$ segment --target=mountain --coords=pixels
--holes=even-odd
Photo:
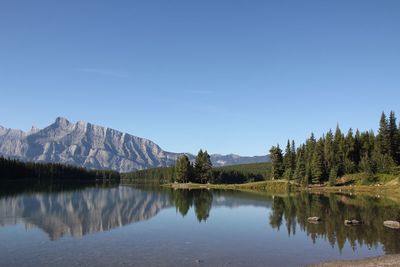
[[[0,126],[0,155],[5,157],[16,158],[24,161],[45,162],[51,162],[67,164],[93,169],[110,169],[125,172],[154,167],[170,166],[174,164],[177,158],[184,153],[166,152],[156,144],[150,140],[123,133],[119,131],[105,127],[94,125],[90,123],[80,121],[76,123],[72,123],[63,117],[58,117],[54,123],[43,129],[39,129],[32,127],[31,131],[25,132],[18,130],[5,128]],[[215,166],[262,162],[269,161],[268,156],[246,157],[231,154],[226,155],[212,154],[211,159]],[[186,153],[190,159],[194,159],[194,155]]]

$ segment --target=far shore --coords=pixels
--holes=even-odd
[[[253,182],[240,184],[214,184],[184,183],[172,183],[164,184],[161,186],[176,189],[212,189],[235,190],[244,190],[267,191],[283,193],[281,192],[295,192],[306,191],[312,193],[335,193],[358,194],[365,194],[375,196],[390,196],[390,197],[400,201],[400,185],[382,185],[378,184],[368,185],[353,185],[331,186],[324,185],[318,186],[313,185],[306,187],[302,187],[298,184],[294,182],[285,180],[270,180],[268,181]]]
[[[270,181],[266,181],[254,182],[239,184],[213,184],[209,183],[205,184],[195,183],[187,182],[189,183],[173,183],[163,184],[162,186],[171,188],[176,189],[219,189],[234,190],[247,189],[260,190],[277,189],[281,189],[285,190],[290,189],[294,189],[291,187],[299,187],[295,183],[289,182],[285,180],[272,180]]]

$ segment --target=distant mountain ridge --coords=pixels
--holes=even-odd
[[[46,162],[51,162],[67,164],[93,169],[110,169],[122,172],[126,172],[155,167],[172,166],[180,155],[187,154],[192,161],[196,156],[188,153],[177,153],[165,151],[153,142],[147,139],[120,132],[110,128],[99,126],[89,123],[80,121],[73,123],[62,117],[58,117],[55,122],[43,129],[38,129],[34,127],[28,132],[14,129],[10,129],[0,126],[0,156],[15,158],[25,161]],[[219,166],[249,163],[265,162],[270,160],[268,156],[244,157],[232,154],[227,155],[211,154],[211,160],[215,166]]]

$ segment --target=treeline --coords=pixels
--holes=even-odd
[[[259,181],[270,179],[271,175],[271,163],[263,163],[247,164],[227,166],[213,168],[207,152],[200,150],[194,163],[190,162],[187,156],[182,156],[177,162],[175,166],[154,168],[127,173],[122,173],[121,178],[126,182],[144,184],[159,184],[175,182],[185,183],[186,182],[221,184],[236,184]]]
[[[155,168],[122,174],[122,178],[130,182],[147,183],[159,183],[178,182],[183,183],[187,182],[206,183],[210,182],[214,180],[214,175],[220,177],[220,171],[218,174],[214,174],[210,157],[207,151],[200,150],[196,158],[194,163],[191,163],[189,159],[186,155],[181,156],[177,161],[175,166]]]
[[[146,169],[127,173],[121,173],[121,179],[125,182],[141,184],[161,184],[171,182],[174,180],[175,174],[175,166],[170,166],[172,167],[162,167]]]
[[[294,141],[288,141],[284,154],[279,146],[273,146],[270,150],[270,154],[272,162],[272,175],[273,179],[282,179],[295,180],[305,186],[311,183],[316,184],[327,182],[334,186],[337,178],[347,174],[351,174],[361,172],[365,174],[363,182],[367,183],[374,179],[376,173],[382,173],[400,175],[400,170],[399,166],[400,160],[400,131],[396,121],[395,113],[391,111],[388,119],[383,111],[380,121],[378,133],[375,135],[372,130],[363,132],[356,130],[355,134],[351,128],[345,135],[337,125],[335,132],[329,131],[317,140],[313,133],[307,141],[296,149]]]
[[[194,164],[191,163],[186,155],[185,155],[178,159],[175,167],[175,171],[174,182],[185,183],[190,182],[197,183],[228,184],[239,184],[249,182],[259,181],[264,180],[264,176],[259,173],[245,172],[239,168],[217,168],[213,169],[209,154],[205,151],[200,150],[195,160]]]
[[[47,181],[69,181],[67,180],[75,181],[79,180],[84,181],[109,180],[116,181],[120,181],[120,175],[117,171],[103,170],[89,170],[84,168],[61,164],[55,163],[44,163],[24,162],[13,159],[7,159],[3,157],[0,157],[0,181],[28,180]]]
[[[206,183],[211,181],[213,176],[212,165],[209,154],[205,151],[200,150],[195,160],[194,164],[190,162],[189,158],[185,155],[181,156],[177,161],[175,166],[154,168],[143,170],[127,173],[122,174],[122,178],[126,181],[140,183],[154,183],[183,182],[191,182]]]
[[[241,175],[239,176],[244,176],[246,181],[250,181],[265,180],[270,180],[271,178],[271,166],[272,166],[270,162],[263,162],[261,163],[256,163],[244,164],[232,165],[217,167],[214,168],[214,171],[220,171],[224,173],[238,173]]]

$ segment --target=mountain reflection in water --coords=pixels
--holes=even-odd
[[[17,195],[0,197],[0,225],[4,226],[22,223],[27,228],[37,227],[48,234],[50,240],[56,240],[66,235],[77,237],[104,231],[152,218],[163,209],[175,207],[177,212],[183,216],[187,216],[190,209],[193,209],[197,220],[203,224],[212,219],[212,209],[223,206],[233,208],[243,206],[265,207],[265,220],[274,231],[286,231],[289,236],[296,234],[296,229],[306,233],[309,238],[314,242],[318,239],[328,240],[332,247],[337,246],[340,251],[347,241],[355,251],[358,246],[374,247],[382,244],[383,250],[387,253],[400,253],[400,233],[383,227],[383,221],[390,219],[400,219],[400,208],[396,203],[388,199],[360,196],[339,195],[335,194],[323,195],[300,193],[283,196],[275,196],[264,193],[253,193],[230,191],[150,189],[142,189],[125,186],[116,187],[97,187],[61,192],[22,193]],[[355,218],[362,221],[362,226],[344,226],[344,219]],[[319,216],[323,220],[318,224],[311,224],[306,219],[311,216]]]

